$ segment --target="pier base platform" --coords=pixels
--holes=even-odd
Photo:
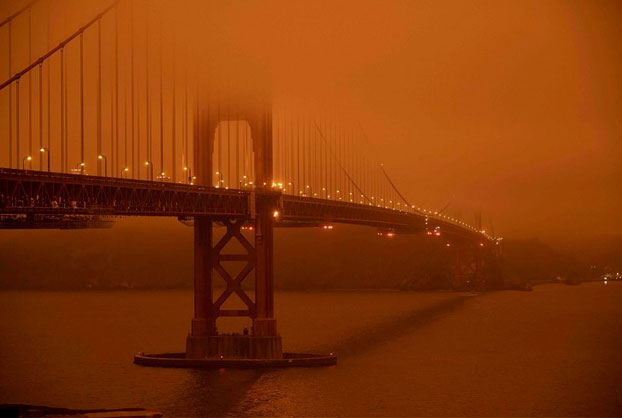
[[[273,368],[300,367],[319,367],[335,365],[337,362],[337,358],[334,354],[325,355],[321,355],[297,353],[283,353],[281,358],[262,359],[254,358],[187,358],[185,353],[174,353],[152,354],[139,353],[134,356],[134,363],[145,366],[156,367],[185,368]]]
[[[243,359],[278,359],[283,358],[281,338],[279,335],[273,336],[265,336],[245,335],[233,334],[235,335],[196,336],[188,335],[186,342],[186,358],[193,359],[213,358],[218,359],[232,359],[236,358]]]

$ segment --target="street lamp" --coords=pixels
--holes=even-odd
[[[25,167],[26,161],[28,161],[30,165],[31,164],[32,158],[30,155],[23,157],[23,170],[25,170]]]
[[[191,184],[192,182],[192,173],[190,168],[186,166],[182,169],[187,173],[186,179],[188,184]]]
[[[126,177],[128,172],[129,172],[129,167],[126,166],[122,171],[121,176],[122,178]]]
[[[107,159],[105,155],[99,154],[98,156],[98,160],[103,160],[104,162],[104,177],[107,177]]]
[[[150,180],[153,181],[153,163],[151,161],[147,160],[146,162],[145,160],[145,166],[147,166],[149,168]]]
[[[85,170],[85,163],[83,162],[81,162],[76,165],[76,168],[79,168],[80,172],[80,174],[84,174]]]
[[[49,173],[51,169],[50,166],[50,155],[49,148],[43,147],[41,147],[40,150],[41,153],[47,153],[47,170]]]
[[[219,179],[218,184],[216,187],[224,187],[224,180],[223,173],[219,171],[217,171],[216,174],[217,175]]]

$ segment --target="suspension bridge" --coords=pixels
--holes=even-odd
[[[476,225],[412,203],[395,187],[383,165],[371,158],[363,130],[355,124],[345,124],[337,111],[308,108],[292,100],[274,97],[268,88],[245,79],[205,80],[186,43],[168,32],[161,16],[136,12],[134,1],[113,2],[75,30],[60,34],[53,31],[54,1],[32,0],[0,23],[0,30],[6,32],[7,78],[0,86],[4,122],[0,176],[0,224],[36,226],[60,217],[129,216],[174,216],[194,223],[194,316],[183,359],[284,359],[273,310],[273,228],[278,227],[320,227],[331,230],[335,224],[344,223],[374,227],[383,240],[400,233],[423,234],[442,242],[455,256],[455,288],[485,284],[482,264],[498,253],[499,241]],[[224,317],[247,317],[253,320],[249,335],[220,335],[215,322]],[[243,303],[242,309],[225,309],[225,302],[235,294]],[[225,235],[214,243],[213,225],[225,226]],[[225,267],[229,261],[244,265],[235,276]],[[251,275],[254,279],[253,296],[242,283]],[[215,294],[217,281],[225,286],[221,294]],[[243,250],[231,253],[231,241]]]

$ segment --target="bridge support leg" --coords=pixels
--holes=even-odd
[[[256,223],[255,236],[256,272],[255,281],[255,296],[256,308],[253,320],[253,335],[264,350],[263,355],[269,358],[282,358],[281,336],[277,333],[276,319],[274,315],[273,258],[273,227],[276,205],[275,196],[271,193],[272,179],[272,127],[271,106],[266,106],[258,117],[250,122],[253,135],[253,142],[255,154],[255,174],[258,187],[255,196],[255,217]]]
[[[464,275],[462,261],[462,250],[459,245],[455,245],[455,259],[454,278],[452,288],[455,290],[460,289],[464,287]]]
[[[207,217],[199,216],[195,218],[194,231],[194,316],[191,323],[191,331],[187,338],[186,345],[186,354],[188,358],[202,358],[207,357],[208,338],[216,334],[216,318],[214,314],[212,288],[212,221]]]
[[[253,335],[260,337],[277,337],[276,320],[274,317],[274,305],[273,300],[274,296],[273,281],[273,212],[274,208],[269,199],[258,196],[257,201],[256,230],[255,237],[256,263],[255,297],[256,299],[256,315],[253,321]],[[280,336],[278,339],[280,345]]]

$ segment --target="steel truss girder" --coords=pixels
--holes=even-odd
[[[253,217],[251,191],[226,189],[193,185],[92,176],[0,168],[0,214],[88,214],[130,216],[182,216],[186,217],[206,215],[215,220]],[[445,236],[472,242],[487,241],[486,237],[477,232],[446,221],[419,213],[413,213],[348,202],[283,195],[281,219],[286,222],[325,222],[344,223],[394,229],[398,231],[413,232],[439,227]]]
[[[242,234],[240,229],[247,219],[241,219],[233,220],[224,220],[223,223],[226,227],[226,232],[212,250],[212,263],[213,268],[224,281],[226,283],[226,287],[222,294],[213,302],[213,316],[214,320],[218,317],[244,316],[253,318],[256,316],[255,303],[242,288],[242,283],[247,276],[252,272],[256,264],[255,249],[252,245]],[[247,308],[246,310],[222,310],[222,306],[230,296],[235,293],[243,302]],[[223,254],[222,252],[229,242],[235,238],[246,250],[246,254]],[[230,261],[247,262],[235,278],[220,263],[224,261]]]
[[[346,223],[379,227],[395,228],[410,231],[425,230],[425,218],[411,213],[376,207],[376,206],[334,201],[312,198],[289,196],[283,196],[283,219],[287,221],[323,222]]]
[[[245,191],[235,191],[171,183],[118,179],[101,177],[16,170],[0,169],[0,213],[83,214],[155,216],[184,216],[209,215],[228,218],[247,217],[249,212],[249,193]]]

